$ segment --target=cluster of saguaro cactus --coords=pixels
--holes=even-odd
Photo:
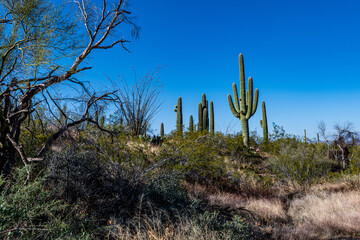
[[[174,110],[177,114],[176,122],[177,132],[178,134],[182,134],[183,128],[183,123],[182,106],[182,101],[181,97],[178,97],[177,103],[178,104],[174,106]]]
[[[239,56],[240,80],[240,99],[238,96],[237,87],[234,82],[233,85],[234,103],[230,94],[228,94],[228,100],[231,111],[235,117],[241,120],[242,131],[244,144],[247,146],[249,145],[249,127],[248,120],[253,116],[256,111],[258,102],[259,92],[258,88],[255,90],[255,94],[253,96],[253,81],[251,77],[249,77],[248,82],[248,90],[245,89],[245,76],[243,55],[241,53]]]
[[[260,124],[263,129],[263,141],[266,142],[268,141],[268,128],[267,119],[265,103],[266,102],[262,101],[262,120],[260,120]]]
[[[202,100],[198,105],[198,131],[201,132],[207,130],[208,130],[209,125],[208,124],[208,102],[205,94],[202,94]]]
[[[202,100],[201,103],[198,104],[198,119],[199,117],[198,130],[200,132],[205,131],[209,131],[213,133],[214,131],[214,110],[213,103],[211,100],[210,105],[210,110],[209,108],[208,99],[207,101],[206,96],[203,92],[202,96]],[[210,114],[210,121],[209,118],[209,112]]]

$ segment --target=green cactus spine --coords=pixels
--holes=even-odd
[[[267,119],[265,103],[266,102],[262,101],[262,120],[260,120],[260,124],[263,129],[263,141],[266,142],[268,141],[268,128]]]
[[[214,112],[213,101],[211,101],[210,104],[210,124],[209,122],[210,129],[210,133],[213,134],[214,134]]]
[[[160,134],[161,138],[164,138],[164,125],[165,124],[161,123],[160,130]]]
[[[240,99],[238,96],[237,87],[234,82],[233,85],[234,103],[230,94],[228,94],[228,100],[231,111],[235,117],[240,119],[242,128],[243,139],[245,146],[249,146],[249,127],[248,120],[253,116],[256,111],[258,102],[259,91],[257,88],[253,96],[253,81],[251,77],[249,77],[248,82],[248,90],[245,89],[245,76],[243,55],[241,53],[239,56],[240,82]]]
[[[194,116],[190,115],[189,122],[189,131],[192,132],[194,131],[193,117]]]
[[[176,122],[177,132],[177,133],[182,134],[183,127],[183,123],[182,106],[182,101],[181,97],[178,97],[177,103],[178,104],[173,107],[175,108],[174,110],[177,114]]]

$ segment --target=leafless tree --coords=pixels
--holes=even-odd
[[[125,120],[124,124],[128,129],[132,135],[145,135],[149,128],[152,120],[154,116],[157,112],[161,104],[159,100],[159,95],[160,95],[162,86],[160,82],[158,81],[157,74],[160,69],[160,67],[152,72],[147,74],[142,78],[138,79],[135,74],[135,80],[133,84],[129,85],[130,84],[121,78],[122,87],[118,87],[116,104],[118,109],[118,115]]]
[[[66,130],[83,122],[88,121],[98,125],[88,114],[91,108],[95,106],[98,101],[105,100],[114,100],[114,91],[104,93],[99,96],[88,90],[84,83],[74,78],[79,73],[91,68],[88,66],[81,66],[92,51],[99,49],[106,50],[118,45],[126,50],[125,43],[130,41],[124,37],[128,34],[120,32],[120,26],[129,25],[132,30],[132,35],[136,36],[139,28],[131,21],[126,0],[102,0],[102,6],[98,6],[89,0],[73,0],[68,4],[72,4],[78,11],[62,11],[58,9],[48,0],[0,0],[0,8],[6,13],[2,22],[10,24],[0,24],[0,160],[0,174],[9,175],[17,154],[26,166],[29,161],[42,159],[50,147]],[[79,86],[88,98],[83,100],[83,111],[75,120],[64,113],[66,120],[45,143],[37,154],[31,158],[25,154],[19,142],[20,134],[23,129],[23,124],[36,109],[39,104],[44,104],[48,106],[50,111],[55,108],[61,111],[61,107],[56,98],[52,96],[52,89],[56,86],[65,82]],[[64,64],[64,57],[69,64]]]
[[[349,155],[350,154],[349,150],[350,146],[356,145],[359,141],[359,135],[355,130],[354,132],[353,124],[348,122],[343,125],[335,124],[334,129],[336,133],[328,135],[326,133],[326,127],[325,122],[321,121],[318,126],[321,135],[325,140],[329,147],[328,156],[330,159],[334,159],[338,162],[339,166],[344,171],[348,166],[351,159]]]

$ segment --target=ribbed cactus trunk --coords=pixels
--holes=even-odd
[[[161,123],[160,130],[160,135],[163,139],[164,137],[164,125],[165,124]]]
[[[182,106],[182,101],[181,97],[178,97],[177,105],[173,106],[176,108],[174,110],[177,114],[176,125],[177,129],[177,133],[180,135],[182,135],[183,129],[183,123]]]
[[[198,104],[198,113],[199,121],[198,128],[199,132],[206,131],[208,132],[209,130],[209,114],[208,105],[208,101],[205,94],[202,94],[202,99],[201,103]]]
[[[203,118],[202,105],[200,102],[198,105],[198,131],[201,132],[203,131]]]
[[[304,129],[304,142],[307,143],[306,129]]]
[[[189,131],[192,132],[194,131],[193,117],[194,116],[190,115],[189,122]]]
[[[249,146],[249,127],[248,120],[253,116],[256,111],[258,102],[259,90],[257,89],[255,90],[255,94],[253,97],[253,81],[251,77],[249,77],[248,82],[248,90],[245,89],[245,76],[243,55],[241,53],[239,56],[240,82],[240,99],[238,96],[237,87],[234,82],[233,85],[234,103],[229,93],[228,98],[229,106],[234,116],[240,119],[242,128],[243,140],[245,146]]]
[[[214,110],[213,101],[211,101],[210,104],[210,133],[213,134],[214,134],[215,130],[214,132]]]
[[[260,124],[263,129],[263,141],[266,142],[268,141],[268,128],[267,119],[265,103],[266,102],[262,101],[262,120],[260,120]]]

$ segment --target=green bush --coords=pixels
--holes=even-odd
[[[278,154],[274,154],[270,159],[269,163],[272,170],[276,172],[279,181],[283,180],[287,180],[292,183],[293,187],[297,188],[296,185],[299,184],[302,189],[306,189],[322,177],[326,176],[329,172],[331,168],[332,162],[327,159],[326,151],[322,148],[318,148],[313,144],[304,144],[300,142],[296,143],[285,145],[280,149]]]
[[[92,219],[86,215],[80,214],[76,216],[70,216],[71,208],[59,200],[52,198],[52,191],[44,188],[45,180],[45,176],[38,176],[24,185],[27,178],[27,172],[25,167],[16,169],[12,176],[12,181],[0,180],[3,187],[0,197],[0,235],[2,239],[64,239],[77,238],[88,239],[95,238],[93,232],[98,230]]]

